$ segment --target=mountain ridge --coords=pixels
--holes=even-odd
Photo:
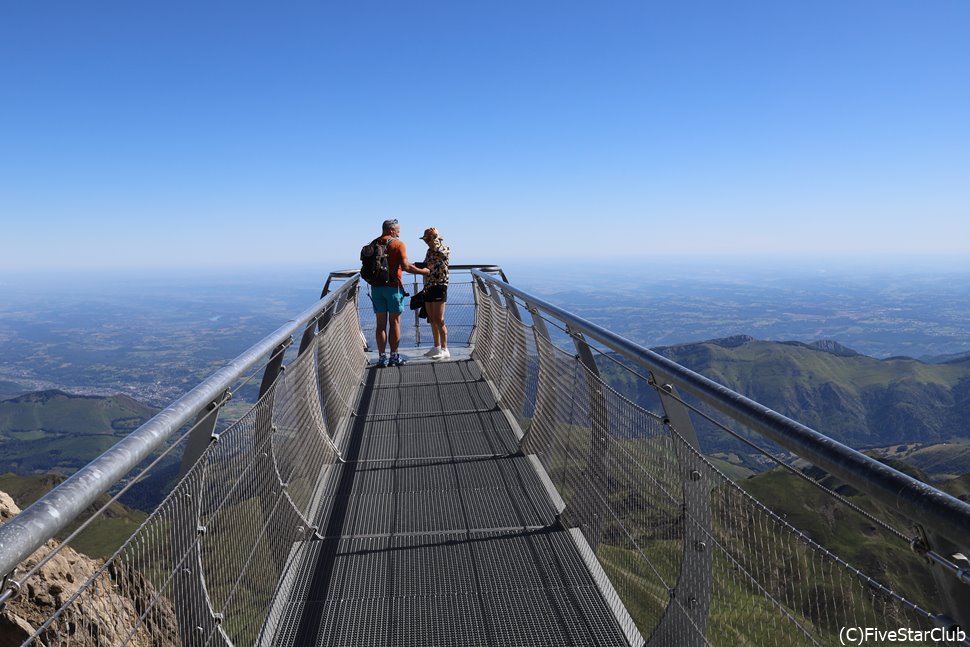
[[[866,448],[904,442],[939,442],[958,437],[970,437],[970,362],[932,364],[911,358],[876,359],[859,353],[835,341],[803,342],[758,340],[747,334],[704,341],[657,347],[651,350],[809,427],[855,448]],[[644,406],[657,406],[651,389],[624,376],[609,360],[600,363],[601,372],[620,386],[616,388]],[[736,444],[710,425],[700,424],[703,451],[709,453],[737,448]]]

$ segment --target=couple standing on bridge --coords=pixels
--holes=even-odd
[[[386,251],[389,279],[388,285],[371,285],[371,299],[376,318],[376,340],[379,353],[378,367],[403,365],[407,360],[398,350],[401,334],[400,321],[405,294],[402,278],[403,271],[424,276],[424,303],[435,346],[424,355],[437,360],[451,357],[447,345],[447,328],[444,322],[444,314],[449,276],[448,272],[450,249],[442,243],[442,239],[436,227],[428,227],[421,238],[429,247],[423,263],[413,264],[408,260],[406,246],[400,238],[400,225],[397,219],[388,219],[382,223],[382,235],[373,241],[372,245],[380,244]],[[384,353],[389,342],[390,348],[390,358]]]

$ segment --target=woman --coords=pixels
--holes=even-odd
[[[447,328],[444,322],[444,315],[449,277],[449,263],[450,249],[442,243],[442,239],[436,227],[428,227],[422,237],[428,246],[424,265],[430,272],[424,279],[425,306],[435,346],[424,355],[435,360],[450,358],[450,353],[447,346]]]

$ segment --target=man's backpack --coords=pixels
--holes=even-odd
[[[373,286],[387,286],[392,285],[389,267],[387,249],[392,239],[380,237],[362,247],[360,255],[361,265],[360,276],[368,283]]]

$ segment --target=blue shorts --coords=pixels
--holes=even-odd
[[[403,312],[404,291],[401,287],[381,286],[371,286],[371,297],[374,313],[394,313],[399,314]]]

